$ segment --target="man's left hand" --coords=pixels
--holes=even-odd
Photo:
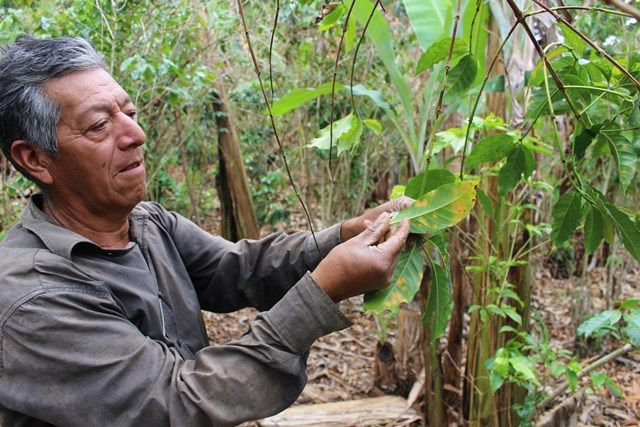
[[[389,201],[374,208],[366,210],[362,215],[345,221],[342,225],[340,233],[341,242],[345,242],[361,233],[366,228],[368,223],[373,222],[384,212],[392,213],[400,211],[406,208],[412,204],[414,200],[408,197],[404,196],[397,199]],[[368,221],[366,225],[364,221]]]

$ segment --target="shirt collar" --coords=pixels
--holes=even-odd
[[[27,206],[23,211],[22,216],[23,227],[37,235],[51,252],[57,255],[70,259],[73,251],[76,246],[80,244],[86,244],[101,251],[103,249],[90,240],[70,230],[63,227],[41,209],[44,200],[42,194],[37,194],[32,196]],[[141,226],[149,215],[147,211],[139,206],[136,206],[129,215],[129,219],[131,227],[132,238],[137,241],[140,236],[136,236],[139,232],[144,230],[144,226]]]

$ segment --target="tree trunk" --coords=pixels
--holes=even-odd
[[[242,157],[234,123],[231,116],[227,98],[222,83],[218,82],[214,85],[216,93],[213,106],[215,112],[218,137],[219,171],[216,181],[221,205],[222,216],[221,227],[221,233],[225,238],[234,241],[244,238],[259,238],[259,229]]]

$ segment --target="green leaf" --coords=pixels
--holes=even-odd
[[[579,56],[583,56],[588,46],[579,36],[568,27],[565,24],[559,23],[563,35],[565,40],[565,44],[570,45]]]
[[[425,49],[441,37],[445,35],[444,32],[451,20],[451,0],[403,0],[404,7],[414,30],[419,43],[423,50]]]
[[[527,381],[540,387],[540,384],[536,377],[534,372],[535,368],[531,360],[524,356],[519,355],[510,358],[509,362],[514,371],[519,374]]]
[[[450,71],[446,82],[446,86],[449,93],[451,95],[461,94],[467,90],[471,85],[474,82],[478,68],[478,64],[477,60],[474,56],[469,54],[462,57],[454,67]]]
[[[561,196],[553,207],[552,213],[553,221],[552,226],[551,239],[556,245],[560,245],[569,239],[578,226],[581,218],[582,206],[582,198],[579,193],[571,191]]]
[[[353,86],[353,92],[354,96],[365,96],[371,99],[375,105],[385,110],[389,110],[391,107],[384,99],[380,91],[369,89],[360,84],[358,84]],[[348,89],[348,87],[345,88]]]
[[[434,341],[443,335],[453,307],[451,284],[450,278],[446,271],[438,264],[432,263],[431,266],[433,275],[428,294],[426,307],[422,320],[430,330],[430,336]]]
[[[635,176],[638,158],[632,144],[622,135],[614,135],[607,138],[610,150],[614,157],[623,193],[624,193]]]
[[[631,343],[636,346],[640,346],[640,328],[631,326],[626,326],[623,330],[624,335],[628,338]]]
[[[505,75],[499,75],[488,80],[485,85],[484,92],[487,93],[500,93],[505,92]]]
[[[404,195],[405,187],[404,185],[394,185],[391,192],[390,199],[393,200],[398,199]]]
[[[604,236],[604,227],[602,215],[598,210],[589,206],[587,210],[585,223],[584,226],[584,237],[585,251],[589,254],[594,252],[599,246]]]
[[[331,93],[332,83],[328,82],[316,88],[307,88],[295,89],[273,102],[272,109],[272,115],[276,117],[280,116],[290,111],[307,102],[317,98],[317,97]],[[345,88],[340,84],[336,84],[336,91],[339,91]]]
[[[363,124],[373,131],[376,135],[380,134],[382,130],[382,126],[381,124],[378,120],[372,119],[364,119],[365,120],[362,120]]]
[[[495,393],[503,384],[505,380],[505,378],[500,375],[497,371],[491,369],[490,374],[490,387],[492,392]]]
[[[338,3],[331,12],[330,12],[323,17],[318,26],[318,31],[324,31],[329,29],[336,25],[341,16],[343,15],[346,9],[343,3]]]
[[[496,221],[495,213],[495,209],[492,201],[481,188],[476,188],[478,200],[483,208],[492,219]]]
[[[468,169],[473,169],[479,164],[497,161],[508,155],[514,149],[514,139],[513,135],[504,133],[489,136],[483,139],[473,146],[472,150],[467,159],[467,165]]]
[[[436,64],[447,59],[451,41],[451,37],[443,37],[434,43],[421,55],[416,68],[416,75],[430,69]],[[464,40],[456,37],[452,54],[452,64],[454,64],[456,59],[467,52],[469,48],[468,43]]]
[[[475,204],[475,194],[476,182],[468,181],[463,181],[443,185],[426,194],[416,201],[408,208],[403,210],[392,218],[391,224],[395,224],[406,218],[410,220],[410,232],[418,234],[432,233],[456,224],[466,217]]]
[[[636,225],[627,214],[621,211],[614,205],[607,203],[603,203],[604,207],[614,221],[616,228],[624,246],[631,255],[638,261],[640,261],[640,231]]]
[[[579,160],[583,158],[588,147],[592,143],[594,139],[598,134],[604,125],[603,123],[592,126],[591,128],[582,130],[575,138],[573,145],[573,150],[575,157]]]
[[[523,324],[522,323],[522,318],[515,308],[504,304],[501,307],[505,314],[510,318],[516,323],[519,325]]]
[[[356,21],[352,14],[347,24],[347,29],[344,36],[344,41],[345,55],[351,51],[355,46],[357,33],[356,35]]]
[[[603,332],[608,328],[610,328],[618,322],[622,318],[622,313],[618,310],[607,310],[599,313],[589,318],[578,327],[577,334],[587,338],[595,334],[599,334]]]
[[[620,305],[621,309],[629,309],[640,308],[640,298],[638,297],[631,297],[633,298],[628,298],[622,301]]]
[[[337,150],[338,155],[346,151],[352,151],[359,143],[363,128],[362,122],[355,116],[349,113],[349,115],[334,122],[333,127],[333,145]],[[331,129],[330,131],[330,125],[321,129],[317,137],[312,140],[307,146],[323,150],[329,150],[330,146]]]
[[[399,258],[394,271],[392,282],[387,288],[371,293],[365,295],[363,307],[365,311],[379,314],[384,311],[397,312],[400,304],[411,302],[419,288],[422,279],[423,271],[423,267],[422,258],[419,245],[413,244],[403,250]]]
[[[457,177],[446,169],[431,169],[426,172],[423,172],[410,179],[407,183],[405,195],[414,199],[419,199],[425,194],[443,185],[455,182]]]
[[[532,153],[527,149],[519,145],[510,152],[504,165],[501,169],[498,176],[499,194],[504,195],[515,187],[523,175],[526,178],[530,176],[535,167],[535,160]]]
[[[448,250],[448,242],[445,236],[445,233],[438,233],[440,234],[435,234],[429,237],[428,239],[437,249],[443,261],[443,265],[449,265],[449,260],[450,258]]]

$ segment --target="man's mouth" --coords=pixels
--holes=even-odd
[[[119,173],[122,173],[130,171],[136,169],[142,165],[144,163],[141,161],[136,161],[126,166],[128,167],[123,168]]]

